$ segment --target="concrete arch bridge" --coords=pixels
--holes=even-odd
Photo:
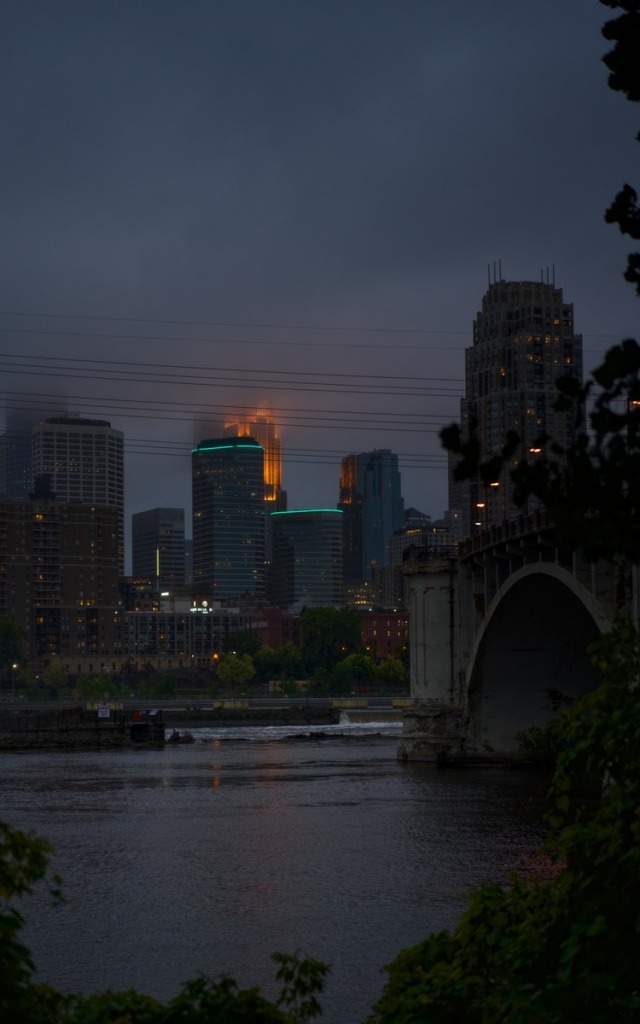
[[[543,512],[488,529],[445,557],[412,550],[404,566],[409,582],[411,634],[410,655],[412,705],[406,715],[398,753],[401,758],[426,761],[459,756],[514,756],[518,750],[517,733],[533,726],[544,726],[553,715],[595,687],[598,675],[586,655],[586,647],[611,626],[616,615],[629,612],[637,620],[637,567],[600,561],[594,563],[558,548],[554,531]]]

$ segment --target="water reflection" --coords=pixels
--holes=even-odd
[[[5,755],[0,790],[4,816],[10,823],[48,835],[56,847],[53,868],[63,876],[67,905],[53,911],[42,894],[26,912],[33,921],[27,936],[44,979],[62,987],[86,991],[133,986],[166,999],[197,972],[232,973],[242,985],[257,984],[274,993],[271,952],[300,950],[333,963],[322,1019],[331,1024],[362,1021],[384,984],[380,969],[399,949],[457,921],[464,888],[488,878],[501,879],[540,836],[539,827],[527,812],[528,801],[539,785],[528,776],[504,772],[439,772],[433,767],[396,761],[396,735],[334,735],[307,741],[245,729],[241,741],[229,734],[200,736],[197,743],[150,750]]]

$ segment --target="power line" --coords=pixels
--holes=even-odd
[[[11,334],[22,334],[71,338],[134,341],[154,341],[222,345],[272,347],[270,346],[302,348],[300,341],[246,339],[193,337],[141,334],[93,332],[82,332],[63,330],[46,330],[26,328],[14,328],[0,327],[0,333]],[[435,351],[464,351],[465,345],[458,346],[412,345],[357,343],[349,342],[348,349],[364,348],[379,350],[400,348],[410,350]],[[315,340],[312,348],[345,348],[344,342],[328,342]],[[454,334],[458,332],[448,332]]]
[[[431,327],[395,327],[301,324],[235,321],[197,320],[172,318],[128,317],[103,314],[80,314],[0,310],[0,316],[37,319],[142,324],[158,324],[167,326],[188,327],[240,328],[245,329],[353,334],[406,335],[429,335],[464,336],[469,339],[461,348],[469,347],[471,340],[471,326],[439,328]],[[91,332],[45,331],[28,328],[0,328],[0,331],[12,333],[49,334],[77,337],[108,337],[117,339],[181,341],[229,344],[300,346],[298,341],[266,340],[211,339],[199,337],[189,338],[170,336],[120,334],[103,334]],[[625,334],[624,330],[609,332],[578,332],[582,337],[597,338],[622,338]],[[373,348],[400,347],[410,349],[450,350],[452,346],[396,345],[378,345]],[[314,341],[315,346],[330,347],[343,346],[342,342],[328,342]],[[366,343],[355,343],[349,347],[372,347]]]
[[[62,357],[42,356],[7,353],[0,353],[0,359],[47,361],[42,370],[60,369],[59,364],[80,364],[70,368],[84,371],[87,367],[100,366],[110,367],[110,372],[123,375],[127,373],[136,374],[140,372],[149,373],[149,367],[153,366],[154,370],[147,381],[154,382],[155,370],[203,373],[228,373],[245,374],[263,377],[280,376],[287,377],[345,379],[350,380],[379,380],[463,383],[464,378],[435,376],[378,374],[362,372],[354,373],[328,371],[274,370],[267,368],[225,367],[179,364],[154,363],[150,364],[131,361],[94,359],[82,357]],[[29,366],[29,362],[7,363],[8,368],[14,367]],[[186,376],[184,382],[191,383],[193,378]],[[123,370],[112,368],[123,365]],[[38,373],[37,369],[29,372]]]
[[[125,323],[158,324],[175,326],[224,327],[259,329],[311,331],[349,333],[408,334],[469,334],[468,328],[461,329],[451,328],[444,329],[430,328],[388,328],[361,326],[321,325],[254,322],[219,321],[178,319],[75,314],[56,314],[44,312],[0,311],[0,315],[5,316],[30,318],[99,321],[103,322],[107,321]]]

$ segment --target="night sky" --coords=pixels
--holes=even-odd
[[[190,450],[194,441],[217,435],[225,415],[261,406],[272,411],[282,437],[289,508],[336,505],[342,455],[387,447],[399,454],[405,502],[439,518],[447,504],[445,462],[437,429],[457,416],[471,326],[495,263],[506,279],[538,279],[554,272],[583,334],[588,369],[614,341],[637,333],[639,302],[622,276],[631,242],[603,220],[606,207],[625,180],[638,186],[638,109],[608,89],[601,25],[614,14],[595,0],[302,0],[4,0],[0,22],[1,129],[0,134],[2,398],[8,409],[63,398],[69,410],[108,419],[126,434],[127,513],[165,504],[190,508]]]

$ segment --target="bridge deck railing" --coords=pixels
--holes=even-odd
[[[459,544],[458,549],[459,557],[463,558],[511,539],[517,539],[547,529],[551,528],[552,524],[546,511],[541,509],[527,515],[508,520],[501,524],[486,528]]]

